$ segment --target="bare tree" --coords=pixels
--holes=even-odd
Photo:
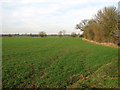
[[[62,31],[59,31],[58,34],[59,37],[62,37],[63,33]]]
[[[46,37],[48,35],[43,31],[42,30],[39,34],[40,37]]]
[[[62,32],[65,37],[66,30],[63,30]]]
[[[82,30],[80,31],[84,31],[84,29],[83,28],[87,25],[88,21],[86,18],[85,20],[83,20],[78,24],[77,24],[75,28],[78,29]]]

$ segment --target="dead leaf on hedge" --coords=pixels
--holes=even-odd
[[[83,77],[83,74],[81,74],[80,77]]]
[[[99,83],[97,84],[101,86],[102,84],[103,83]]]

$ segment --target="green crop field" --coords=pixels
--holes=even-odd
[[[18,88],[34,88],[32,87],[39,88],[65,88],[63,87],[70,88],[111,88],[118,87],[118,50],[114,48],[103,46],[98,45],[90,43],[83,41],[79,38],[65,37],[60,38],[58,37],[47,37],[43,38],[35,37],[13,37],[9,38],[7,37],[3,37],[2,40],[2,76],[3,88],[11,87]]]

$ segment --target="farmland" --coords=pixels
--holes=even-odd
[[[44,88],[42,87],[49,88],[101,88],[111,88],[118,87],[118,50],[115,48],[108,47],[94,44],[81,40],[81,38],[63,37],[62,38],[56,37],[47,37],[43,38],[37,37],[13,37],[9,38],[7,37],[3,37],[2,40],[2,76],[3,88],[11,87],[20,88],[22,87],[27,88]]]

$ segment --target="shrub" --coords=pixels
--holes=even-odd
[[[8,37],[12,37],[14,35],[8,34]]]

